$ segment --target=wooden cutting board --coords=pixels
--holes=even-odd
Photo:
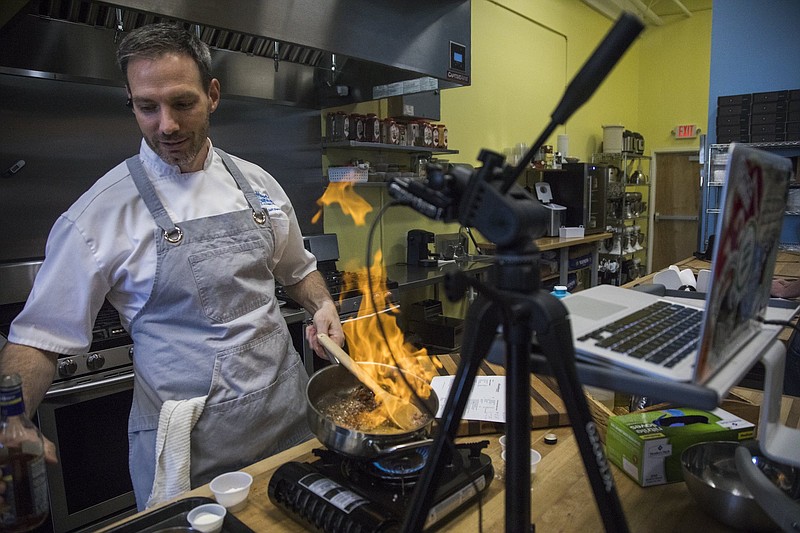
[[[564,426],[569,425],[566,407],[560,398],[557,384],[554,376],[531,374],[530,383],[530,402],[532,417],[531,429]],[[459,435],[474,435],[504,432],[504,423],[477,421],[462,421]],[[439,360],[442,364],[438,371],[441,376],[454,375],[461,360],[459,354],[448,354],[431,356]],[[504,367],[490,363],[484,360],[480,365],[478,375],[505,375]]]

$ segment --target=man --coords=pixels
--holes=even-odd
[[[163,466],[155,448],[170,442],[170,415],[196,421],[191,434],[191,486],[205,483],[221,472],[239,468],[307,439],[305,387],[308,377],[293,346],[274,294],[276,281],[314,317],[306,336],[317,354],[324,355],[315,333],[324,332],[341,345],[344,339],[337,312],[311,254],[305,250],[291,203],[275,179],[261,168],[213,148],[208,136],[209,118],[220,103],[220,83],[210,75],[210,51],[194,34],[169,24],[153,24],[132,32],[121,41],[116,57],[125,76],[129,102],[143,136],[139,154],[111,170],[61,216],[50,233],[44,261],[26,306],[11,326],[8,343],[0,354],[0,372],[21,374],[27,407],[34,412],[52,381],[58,354],[85,354],[91,342],[92,325],[105,297],[115,306],[134,342],[134,398],[129,422],[130,470],[139,509],[175,494],[158,491]]]

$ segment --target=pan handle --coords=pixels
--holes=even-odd
[[[405,451],[425,446],[433,445],[434,440],[429,438],[396,445],[384,448],[382,448],[378,442],[370,440],[369,445],[380,455],[391,455],[398,452]]]

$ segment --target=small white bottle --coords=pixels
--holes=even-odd
[[[555,296],[560,299],[565,297],[569,295],[569,293],[566,286],[557,285],[551,293]]]

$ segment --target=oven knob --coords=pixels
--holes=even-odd
[[[89,356],[86,361],[86,364],[89,370],[98,370],[102,368],[105,362],[104,356],[96,353]]]
[[[129,359],[132,360],[133,360],[134,354],[134,346],[130,346],[128,351]]]
[[[74,360],[70,358],[65,358],[67,359],[60,360],[58,364],[58,374],[63,377],[67,377],[73,375],[77,370],[77,364]]]

